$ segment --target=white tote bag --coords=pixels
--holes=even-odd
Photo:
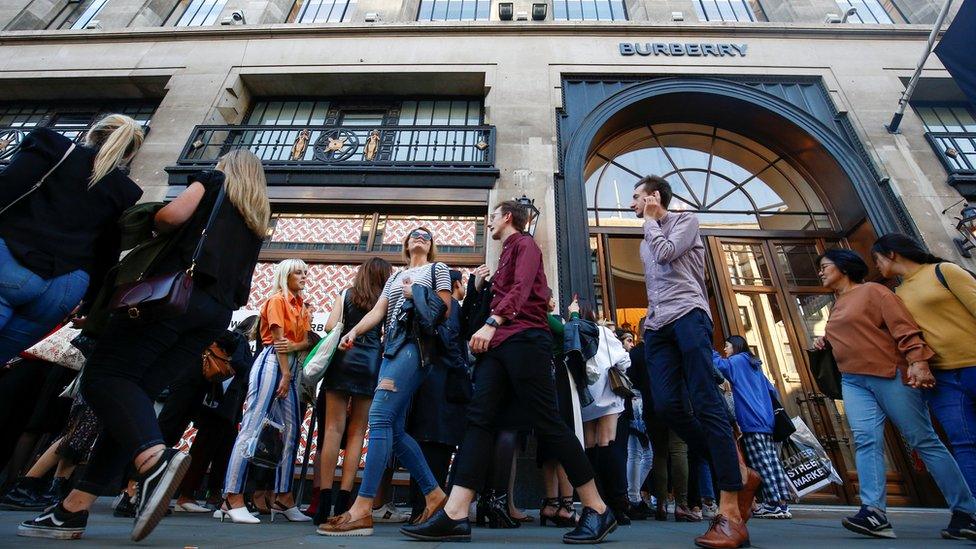
[[[339,307],[339,320],[332,330],[323,338],[319,342],[309,353],[303,364],[303,370],[304,382],[315,385],[322,379],[337,349],[344,327],[344,306],[346,291],[343,291],[334,302],[333,307]]]

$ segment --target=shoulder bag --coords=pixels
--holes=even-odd
[[[784,442],[789,439],[792,434],[796,432],[796,428],[792,420],[774,393],[771,391],[769,393],[773,410],[774,418],[773,432],[772,434],[774,442]]]
[[[632,399],[636,396],[632,382],[626,374],[615,367],[612,361],[612,356],[609,347],[611,342],[607,341],[607,351],[608,357],[611,361],[608,373],[608,381],[612,392],[616,395],[626,400]],[[601,332],[606,329],[602,328]]]
[[[339,307],[339,320],[332,330],[323,338],[314,347],[308,354],[303,364],[302,371],[305,382],[314,385],[323,378],[335,354],[344,329],[344,314],[345,300],[348,290],[343,290],[335,301],[332,308]]]
[[[220,383],[235,376],[235,372],[231,364],[231,357],[215,341],[204,352],[202,356],[202,370],[204,378],[209,382]]]
[[[203,229],[187,270],[144,278],[140,278],[133,282],[120,285],[111,298],[109,308],[112,312],[124,312],[129,318],[147,321],[168,319],[182,315],[187,311],[189,299],[193,288],[193,278],[196,262],[201,253],[209,231],[212,226],[225,198],[225,187],[221,185],[212,210]]]
[[[71,143],[66,151],[53,167],[49,170],[25,192],[5,206],[0,211],[0,216],[10,208],[37,190],[56,169],[61,166],[70,154],[75,148],[75,144]]]

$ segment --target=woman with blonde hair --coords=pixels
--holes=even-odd
[[[77,539],[83,534],[92,502],[117,478],[129,462],[133,465],[139,485],[132,538],[135,542],[147,537],[166,513],[170,501],[189,465],[188,455],[164,445],[152,400],[174,379],[184,374],[188,368],[200,368],[201,353],[229,326],[233,310],[247,303],[250,280],[271,214],[261,162],[249,151],[233,151],[221,158],[215,171],[190,175],[186,191],[155,214],[156,230],[172,234],[173,240],[144,275],[154,277],[191,269],[193,284],[185,313],[175,318],[136,321],[118,313],[109,322],[86,365],[80,393],[102,422],[104,430],[96,443],[88,466],[76,489],[54,507],[21,524],[18,535],[59,539]],[[194,255],[212,213],[214,219],[194,263]]]
[[[107,116],[95,123],[79,145],[48,128],[36,128],[26,136],[7,166],[0,171],[0,365],[6,362],[53,330],[86,296],[89,302],[98,292],[105,272],[118,261],[118,218],[141,197],[142,191],[123,171],[143,143],[143,130],[132,118],[116,114]]]
[[[297,353],[309,348],[308,333],[311,327],[311,313],[302,296],[307,282],[307,265],[301,259],[286,259],[275,266],[273,293],[261,308],[260,323],[260,338],[265,347],[258,355],[251,370],[244,414],[227,469],[224,488],[225,502],[214,514],[215,518],[229,518],[236,523],[259,523],[259,519],[251,515],[244,502],[243,494],[249,461],[245,453],[255,437],[259,435],[264,419],[267,418],[283,426],[284,444],[282,455],[276,470],[274,491],[277,495],[270,509],[272,523],[277,513],[283,514],[287,520],[299,522],[312,520],[297,509],[291,490],[294,468],[294,451],[298,440],[300,425],[297,385],[298,370],[301,366]]]
[[[403,255],[409,262],[407,267],[389,278],[373,308],[341,338],[340,348],[347,351],[360,344],[358,338],[363,337],[385,320],[385,349],[379,372],[379,380],[369,412],[370,441],[362,481],[356,500],[350,508],[321,525],[317,531],[322,536],[367,536],[373,533],[372,506],[388,463],[394,453],[416,481],[425,497],[425,508],[417,522],[422,522],[442,508],[447,499],[417,443],[405,430],[408,408],[414,395],[429,373],[431,367],[423,362],[415,338],[403,336],[404,326],[402,311],[405,303],[414,299],[414,288],[424,287],[437,294],[447,307],[445,318],[450,314],[452,285],[448,267],[441,262],[431,263],[437,257],[433,233],[425,227],[416,227],[403,238]]]

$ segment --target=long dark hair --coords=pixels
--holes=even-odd
[[[733,354],[745,353],[751,358],[753,355],[748,345],[747,341],[744,337],[737,335],[733,335],[724,340],[732,346]]]
[[[353,304],[359,309],[367,311],[372,309],[378,300],[385,284],[392,273],[392,265],[382,258],[374,257],[369,259],[360,266],[349,293]]]
[[[873,253],[889,258],[894,254],[898,254],[906,259],[919,264],[934,264],[946,262],[946,260],[932,254],[925,249],[913,239],[903,234],[897,233],[891,233],[883,236],[876,240],[871,249]]]
[[[827,259],[834,263],[837,269],[856,283],[862,283],[869,271],[868,266],[860,255],[851,250],[845,249],[829,249],[825,253],[818,257],[816,262],[818,266],[823,259]]]
[[[581,298],[578,301],[580,318],[593,322],[597,322],[597,317],[594,309],[590,302],[587,299]]]

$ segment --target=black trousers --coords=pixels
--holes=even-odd
[[[514,335],[482,356],[476,370],[474,394],[468,410],[468,428],[456,458],[454,484],[477,491],[484,485],[488,462],[491,458],[495,434],[495,421],[501,404],[510,393],[514,394],[529,418],[541,443],[546,444],[563,465],[573,486],[581,486],[593,479],[593,472],[579,440],[562,419],[557,409],[555,385],[551,373],[551,336],[547,329],[529,329]]]
[[[197,417],[197,432],[190,450],[191,464],[182,482],[179,493],[181,497],[193,498],[209,468],[208,487],[208,498],[212,500],[221,498],[224,480],[229,459],[237,434],[237,427],[225,419],[209,411],[201,411]]]
[[[124,317],[117,316],[112,319],[87,362],[81,388],[82,395],[103,424],[103,431],[96,442],[91,459],[78,486],[82,491],[97,494],[120,476],[124,468],[142,450],[164,442],[152,401],[164,388],[190,368],[201,368],[200,358],[203,352],[229,325],[232,311],[198,288],[191,295],[187,312],[178,318],[146,323],[135,323]]]
[[[173,446],[178,443],[190,422],[202,406],[202,401],[211,385],[203,376],[202,367],[187,368],[179,378],[169,386],[169,394],[158,417],[158,421],[164,443],[168,446]]]

